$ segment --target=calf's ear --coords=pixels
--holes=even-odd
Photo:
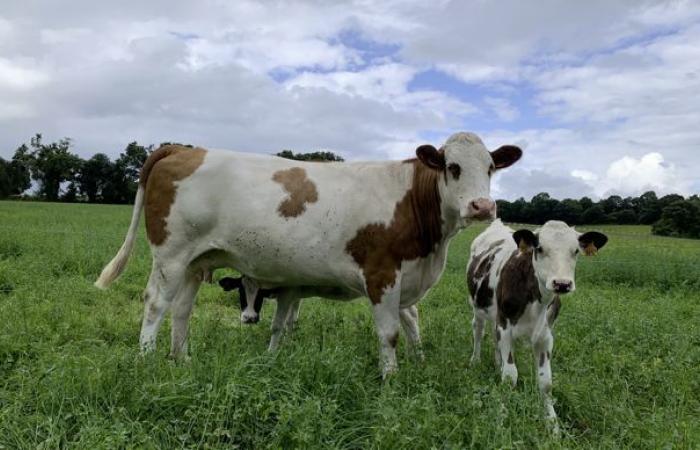
[[[430,145],[420,145],[416,150],[416,154],[418,158],[422,163],[431,168],[437,170],[444,170],[446,166],[445,158],[443,151],[438,151],[434,146]]]
[[[539,244],[537,235],[530,230],[526,229],[522,229],[513,233],[513,238],[518,246],[520,251],[524,252],[530,249],[536,248]]]
[[[511,145],[504,145],[495,150],[491,152],[491,155],[495,165],[496,169],[500,169],[508,167],[518,161],[522,156],[522,151],[519,147]]]
[[[594,231],[590,231],[582,234],[578,237],[580,247],[587,256],[591,256],[596,254],[598,250],[606,244],[608,240],[607,236],[599,232]]]

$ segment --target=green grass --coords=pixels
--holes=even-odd
[[[566,433],[559,440],[550,437],[544,425],[529,349],[522,345],[516,354],[521,377],[515,390],[499,384],[488,337],[481,366],[469,368],[471,310],[466,303],[464,273],[470,241],[483,227],[468,229],[454,240],[443,279],[419,305],[426,358],[424,363],[413,360],[402,337],[399,346],[400,372],[385,384],[379,381],[377,342],[367,301],[346,303],[312,300],[303,303],[300,328],[286,338],[277,354],[266,353],[273,304],[267,304],[260,326],[241,327],[234,302],[213,285],[201,289],[191,324],[191,362],[177,364],[165,358],[169,347],[169,322],[161,329],[158,352],[143,358],[136,349],[142,311],[141,295],[150,265],[149,250],[142,234],[125,274],[104,293],[91,284],[122,242],[130,217],[130,207],[0,202],[0,448],[411,448],[697,448],[700,441],[700,329],[700,241],[652,237],[648,227],[602,227],[611,240],[598,257],[579,260],[576,293],[566,298],[557,324],[553,365],[555,405]]]

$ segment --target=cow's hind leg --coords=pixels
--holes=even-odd
[[[292,290],[284,290],[278,294],[277,303],[277,307],[274,318],[273,317],[271,328],[272,333],[268,349],[270,351],[275,351],[278,347],[286,326],[288,319],[293,308],[294,303],[298,300]]]
[[[172,307],[171,351],[169,355],[173,358],[180,358],[187,357],[188,343],[188,329],[191,313],[195,299],[203,277],[201,273],[191,273],[189,270],[181,287],[173,302]]]
[[[178,263],[170,263],[161,265],[154,261],[148,284],[144,294],[145,298],[144,313],[140,336],[140,347],[142,352],[149,352],[155,350],[157,335],[165,313],[167,311],[178,292],[185,276],[185,266]]]
[[[424,355],[422,349],[418,318],[418,311],[416,305],[413,305],[407,308],[401,308],[399,312],[400,316],[401,325],[406,335],[408,341],[417,358],[422,361],[424,360]]]

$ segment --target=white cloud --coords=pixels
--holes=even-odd
[[[572,170],[572,176],[581,179],[593,189],[597,196],[603,197],[615,194],[624,196],[639,195],[646,191],[653,190],[659,194],[676,193],[687,194],[688,185],[678,178],[675,166],[667,163],[662,154],[654,152],[644,155],[638,159],[626,156],[611,163],[603,177],[586,170]]]
[[[520,114],[517,108],[511,104],[511,102],[507,98],[495,97],[484,97],[484,102],[492,111],[496,116],[504,122],[510,122],[518,118]]]
[[[131,139],[153,144],[164,140],[266,152],[289,148],[299,151],[327,148],[354,159],[409,156],[426,135],[437,145],[452,132],[465,129],[480,133],[491,149],[508,142],[525,147],[525,157],[518,166],[499,175],[494,191],[508,198],[549,189],[554,196],[602,195],[609,191],[632,192],[649,185],[659,190],[691,190],[700,165],[700,99],[694,93],[700,91],[700,25],[700,3],[691,1],[595,1],[582,3],[545,0],[536,6],[515,0],[503,2],[394,0],[383,2],[251,1],[224,2],[130,1],[100,4],[79,0],[70,9],[57,2],[41,1],[30,9],[25,2],[9,2],[0,13],[0,153],[5,155],[35,132],[43,132],[48,140],[70,135],[84,156],[101,150],[114,155]],[[454,79],[443,84],[424,79],[419,90],[411,83],[428,68]],[[614,181],[624,166],[640,183]],[[481,100],[487,111],[479,111],[469,102]],[[648,154],[663,154],[662,162],[649,161]]]
[[[0,90],[4,89],[15,90],[28,90],[44,84],[49,80],[49,76],[41,70],[0,57]]]

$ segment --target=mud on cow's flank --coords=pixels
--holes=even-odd
[[[287,199],[283,200],[278,207],[278,211],[282,217],[288,218],[297,217],[305,212],[307,203],[314,203],[318,201],[318,192],[316,186],[312,181],[308,179],[305,169],[298,167],[294,167],[289,169],[275,172],[272,177],[273,181],[280,183],[289,195]]]
[[[168,235],[167,227],[167,219],[170,213],[170,209],[175,200],[177,188],[176,183],[193,174],[202,164],[207,151],[201,148],[192,149],[178,145],[168,145],[159,148],[151,154],[142,168],[140,176],[140,182],[145,188],[145,199],[144,210],[148,240],[155,245],[160,245],[164,243]]]

